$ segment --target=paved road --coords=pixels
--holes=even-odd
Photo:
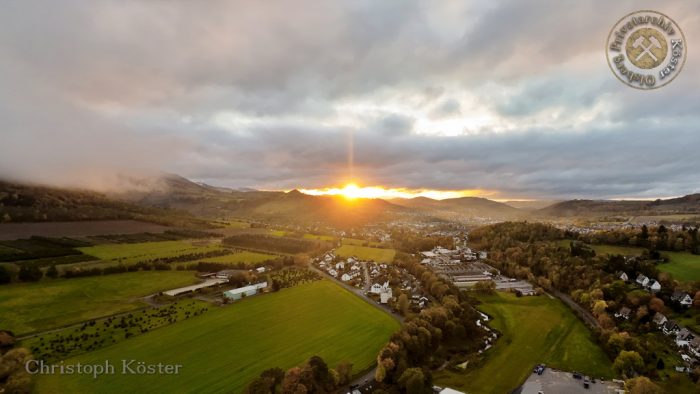
[[[587,310],[574,301],[571,297],[566,294],[556,290],[552,289],[551,293],[578,313],[577,314],[584,322],[592,328],[600,328],[600,325],[597,319]]]

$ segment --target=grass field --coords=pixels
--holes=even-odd
[[[446,386],[471,393],[508,393],[523,383],[536,363],[545,363],[549,366],[571,371],[576,370],[592,376],[610,378],[612,369],[610,360],[594,342],[589,331],[563,303],[547,296],[518,298],[511,294],[500,293],[482,298],[483,303],[478,307],[494,318],[489,325],[502,333],[493,348],[486,352],[486,361],[475,369],[460,373],[445,370],[434,374],[434,383],[440,386]]]
[[[660,271],[669,273],[673,275],[674,279],[678,280],[682,282],[700,280],[700,255],[695,255],[685,252],[662,252],[662,255],[669,257],[669,263],[661,264],[657,266]]]
[[[77,248],[84,253],[102,260],[116,261],[127,264],[145,260],[163,257],[175,257],[185,254],[206,252],[221,249],[220,245],[215,243],[209,244],[196,245],[189,241],[164,241],[160,242],[152,242],[121,244],[106,244],[94,246]]]
[[[386,249],[349,245],[343,245],[334,251],[338,256],[347,257],[355,256],[362,260],[373,260],[377,262],[390,263],[393,261],[395,254],[395,249]]]
[[[268,260],[277,258],[277,256],[269,254],[247,251],[241,251],[227,255],[201,259],[194,262],[181,262],[172,264],[175,268],[179,265],[183,265],[187,266],[200,261],[203,262],[211,262],[215,263],[236,265],[239,263],[246,263],[246,265],[252,265],[263,262]]]
[[[332,236],[328,235],[324,235],[312,234],[307,233],[305,234],[304,234],[303,238],[311,239],[315,239],[327,241],[334,241],[336,238]]]
[[[396,320],[352,294],[329,281],[324,280],[302,285],[276,293],[252,297],[232,305],[210,311],[200,316],[132,338],[110,347],[66,360],[66,363],[104,363],[105,358],[120,367],[122,358],[135,359],[151,363],[174,363],[183,365],[179,375],[105,375],[97,379],[83,375],[46,375],[38,377],[35,391],[39,393],[82,392],[118,393],[125,392],[156,393],[170,392],[187,393],[241,393],[246,384],[263,370],[273,367],[287,368],[300,364],[313,355],[320,355],[331,367],[346,359],[353,363],[355,373],[373,365],[379,349],[400,326]]]
[[[106,315],[132,310],[144,305],[138,298],[161,290],[165,290],[195,283],[196,279],[191,272],[181,271],[147,271],[81,278],[48,280],[32,283],[20,283],[0,286],[0,325],[4,329],[11,330],[17,335],[37,331],[41,331]]]
[[[287,232],[282,230],[280,230],[270,229],[269,232],[270,235],[279,237],[283,237],[287,235]]]
[[[378,242],[370,241],[359,239],[348,238],[344,238],[343,237],[342,242],[343,245],[347,245],[364,246],[365,244],[370,247],[381,247],[382,243]]]

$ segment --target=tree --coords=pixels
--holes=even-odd
[[[302,370],[298,367],[294,367],[287,371],[282,382],[282,393],[299,394],[306,394],[308,391],[307,387],[302,383]]]
[[[25,282],[32,282],[40,280],[43,276],[43,272],[36,266],[32,266],[22,265],[19,270],[18,277],[19,280]]]
[[[48,269],[45,275],[50,278],[54,279],[58,277],[58,272],[54,264],[52,264]]]
[[[598,317],[605,313],[607,306],[607,302],[603,300],[599,300],[594,303],[593,310],[593,314],[597,317]]]
[[[663,370],[665,368],[665,364],[662,358],[660,357],[657,362],[657,364],[656,368],[659,370]]]
[[[425,393],[426,389],[426,381],[425,376],[423,372],[420,368],[407,368],[398,380],[398,385],[408,394],[421,394]]]
[[[402,293],[399,297],[398,300],[397,305],[398,303],[398,309],[401,315],[405,316],[407,314],[410,303],[408,298],[406,294]]]
[[[651,381],[648,377],[642,376],[627,380],[625,384],[625,389],[631,394],[660,394],[664,392],[660,387]]]
[[[12,282],[11,281],[11,275],[9,271],[3,266],[0,266],[0,284],[4,284]]]
[[[660,298],[654,297],[649,301],[649,309],[650,309],[658,313],[663,313],[665,308],[665,306],[664,302]]]
[[[353,364],[348,361],[343,361],[334,369],[337,371],[339,379],[339,385],[344,385],[349,384],[352,376],[352,370]]]
[[[641,356],[635,351],[630,351],[622,350],[615,360],[613,364],[613,368],[619,373],[625,376],[633,376],[637,373],[643,370],[644,366],[644,362]]]
[[[496,286],[495,282],[494,282],[490,280],[486,281],[478,281],[478,282],[474,284],[473,289],[475,291],[486,295],[490,295],[495,293],[495,290]]]

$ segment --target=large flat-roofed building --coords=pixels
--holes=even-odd
[[[263,288],[267,287],[267,281],[259,283],[234,289],[224,292],[224,296],[229,299],[234,300],[238,300],[245,296],[251,296],[257,294],[259,290],[263,289]]]

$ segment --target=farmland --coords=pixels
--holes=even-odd
[[[145,242],[141,243],[119,244],[107,244],[77,248],[83,253],[100,259],[118,262],[126,264],[158,258],[175,257],[185,254],[204,253],[223,249],[218,243],[206,243],[199,240],[197,245],[189,241],[179,240],[177,241]]]
[[[323,235],[307,233],[303,235],[303,238],[311,239],[315,239],[327,241],[334,241],[336,238],[330,235]]]
[[[268,260],[274,259],[278,256],[269,254],[246,251],[238,251],[230,254],[208,258],[200,259],[194,262],[184,262],[174,263],[173,266],[188,266],[200,261],[205,262],[232,265],[236,266],[241,263],[251,266],[257,263],[262,263]]]
[[[597,377],[611,378],[611,363],[605,354],[594,342],[588,330],[561,301],[544,296],[518,298],[511,294],[500,293],[480,298],[484,302],[478,307],[494,318],[489,325],[503,334],[492,348],[487,351],[483,363],[464,373],[445,371],[437,372],[434,376],[435,383],[474,393],[503,393],[510,392],[521,384],[531,372],[534,365],[538,363],[545,363],[549,366],[566,370],[575,370]]]
[[[264,370],[273,367],[288,368],[301,363],[313,355],[320,355],[331,367],[346,359],[353,363],[355,373],[373,365],[378,350],[398,327],[398,323],[391,317],[329,281],[317,281],[271,294],[253,297],[147,333],[97,351],[68,359],[66,363],[94,363],[109,360],[119,368],[124,357],[150,363],[183,364],[180,375],[105,375],[97,379],[84,375],[44,375],[37,379],[36,392],[141,392],[145,393],[180,392],[241,392],[247,383]]]
[[[191,284],[197,281],[191,272],[177,271],[147,271],[83,278],[47,280],[31,283],[19,283],[0,286],[0,315],[2,319],[2,328],[7,329],[19,334],[45,330],[102,316],[132,310],[144,305],[138,298],[159,291]]]
[[[372,260],[377,262],[388,263],[392,262],[396,253],[394,249],[386,249],[369,247],[350,245],[343,245],[334,251],[338,256],[347,257],[355,256],[362,260]]]
[[[0,224],[0,240],[9,240],[25,238],[32,236],[57,237],[75,237],[95,235],[116,234],[124,234],[148,232],[157,233],[170,229],[169,227],[157,224],[131,220],[98,220],[94,221],[62,222],[9,223]]]

